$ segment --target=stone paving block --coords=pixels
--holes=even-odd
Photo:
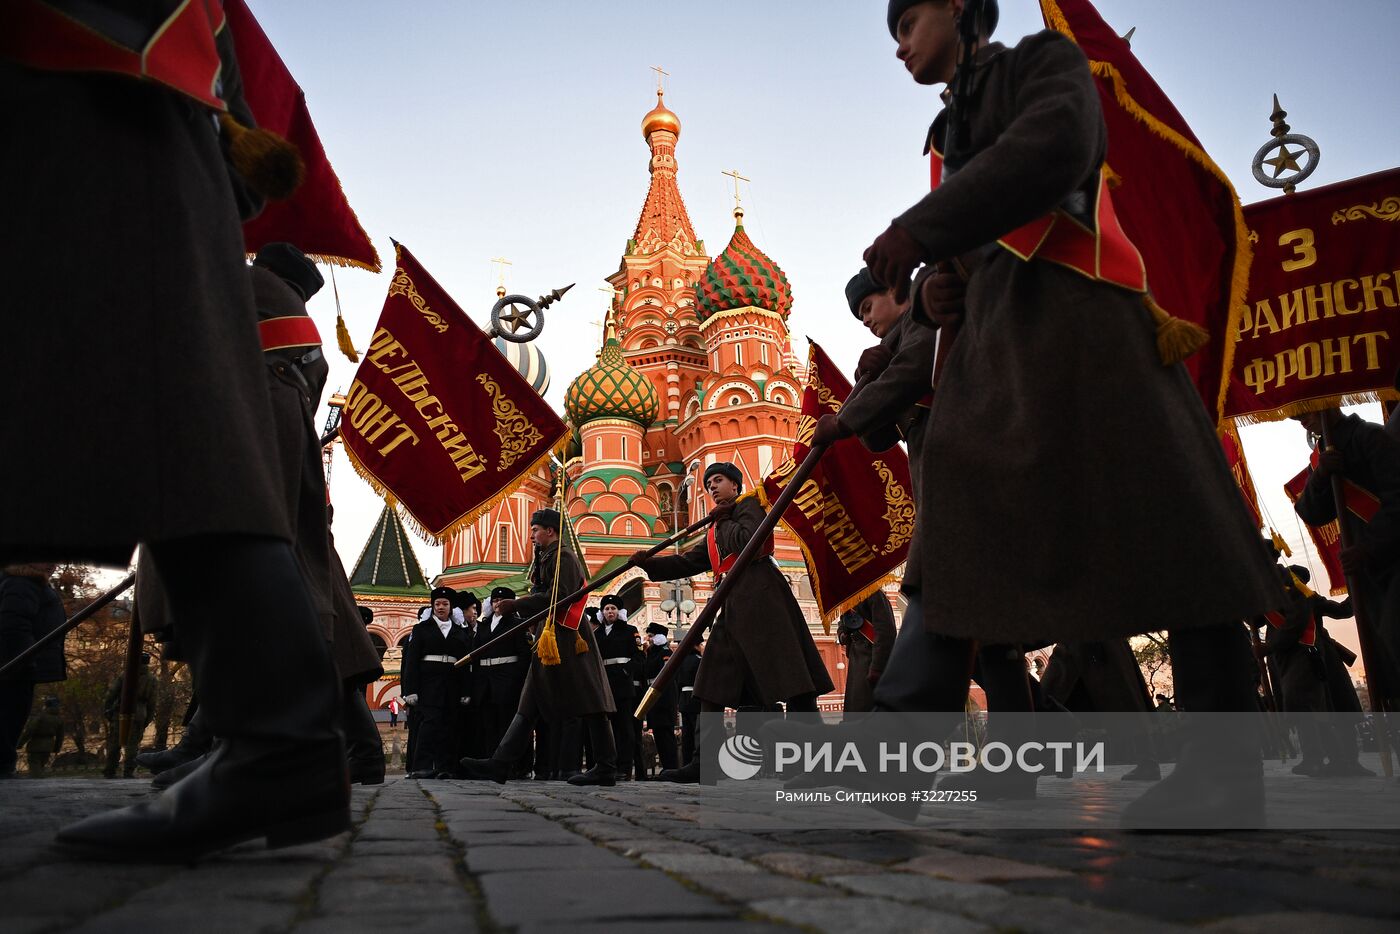
[[[884,934],[898,930],[936,932],[940,934],[991,934],[994,928],[956,915],[875,898],[851,897],[847,898],[786,898],[755,901],[749,907],[760,913],[829,934]]]
[[[474,915],[467,913],[437,914],[425,914],[413,913],[411,909],[403,908],[393,913],[347,916],[333,915],[308,919],[290,929],[295,934],[349,934],[360,931],[403,931],[415,934],[476,934],[479,928]]]
[[[559,847],[504,845],[470,845],[466,847],[465,859],[468,870],[474,874],[524,870],[548,870],[625,869],[634,867],[632,862],[611,851],[597,846],[565,846]]]
[[[298,912],[295,905],[230,899],[196,906],[187,903],[156,906],[147,904],[127,905],[89,918],[71,930],[76,934],[189,934],[193,929],[201,934],[257,934],[286,930]]]
[[[795,851],[779,851],[760,854],[753,857],[753,861],[766,868],[784,875],[803,878],[879,873],[885,871],[883,867],[870,863]]]
[[[1001,899],[972,900],[958,903],[958,910],[1003,931],[1014,931],[1020,934],[1125,934],[1184,934],[1196,930],[1163,920],[1076,904],[1057,898],[1008,895]]]
[[[1209,888],[1196,885],[1173,884],[1099,874],[1086,874],[1067,878],[1018,880],[1005,883],[1005,888],[1018,894],[1060,897],[1071,901],[1177,923],[1191,923],[1236,914],[1253,913],[1275,909],[1278,901],[1246,890]]]
[[[598,841],[601,845],[628,857],[638,857],[648,853],[678,853],[703,854],[711,852],[700,846],[659,836]]]
[[[40,865],[0,882],[0,915],[51,914],[66,917],[81,917],[125,900],[131,893],[157,883],[173,873],[170,867],[124,866],[95,862],[62,862],[48,865]]]
[[[517,934],[794,934],[791,927],[755,921],[725,920],[711,920],[683,921],[661,920],[657,921],[634,921],[576,924],[569,922],[527,924],[518,929]]]
[[[325,869],[322,863],[308,861],[294,864],[244,863],[233,865],[211,863],[180,871],[158,884],[132,893],[126,904],[166,905],[179,902],[190,903],[210,902],[228,898],[265,901],[297,902],[302,898]]]
[[[434,824],[418,818],[414,820],[390,821],[377,821],[373,819],[366,822],[357,834],[357,840],[426,841],[435,841],[439,839],[439,833]]]
[[[435,854],[360,856],[346,860],[336,866],[332,875],[338,878],[370,879],[389,884],[404,882],[439,882],[455,885],[458,881],[455,858],[439,846]]]
[[[602,822],[594,820],[583,822],[568,822],[569,829],[593,840],[602,841],[633,837],[638,833],[639,827],[626,821]]]
[[[756,872],[697,872],[684,874],[685,881],[730,901],[744,903],[767,899],[800,897],[815,898],[830,898],[833,891],[818,884],[760,871]]]
[[[572,833],[556,825],[544,826],[529,830],[483,833],[474,833],[469,830],[462,830],[460,826],[449,822],[446,827],[450,838],[469,847],[473,845],[513,845],[547,847],[576,846],[590,847],[594,845],[587,837]]]
[[[53,927],[55,920],[53,916],[6,916],[3,920],[5,934],[35,934]]]
[[[493,873],[483,876],[480,881],[490,914],[500,923],[507,926],[549,921],[558,922],[634,918],[666,918],[685,919],[733,915],[733,910],[707,897],[691,892],[659,871],[634,868],[598,870],[561,870],[548,873],[546,886],[536,875],[525,873]]]
[[[353,858],[381,856],[410,856],[443,855],[449,852],[446,845],[440,839],[437,843],[419,840],[384,840],[372,839],[357,839],[352,843],[349,856]]]
[[[365,916],[406,912],[418,914],[459,913],[475,915],[475,908],[466,891],[455,884],[448,885],[432,880],[401,882],[390,885],[379,884],[375,880],[341,873],[337,871],[328,876],[322,883],[317,894],[316,915],[344,915],[356,920]]]
[[[1026,863],[996,857],[967,854],[945,849],[938,852],[925,854],[890,867],[898,871],[915,872],[960,882],[984,882],[1026,879],[1044,879],[1072,877],[1072,873],[1065,870]]]
[[[1006,891],[995,886],[978,883],[948,881],[918,874],[890,873],[826,877],[822,881],[829,886],[837,886],[858,894],[910,902],[918,902],[959,911],[966,905],[973,903],[985,903],[992,904],[1010,897]]]
[[[1200,880],[1201,885],[1220,890],[1248,892],[1273,899],[1278,906],[1329,913],[1383,916],[1400,916],[1400,893],[1394,888],[1382,891],[1332,881],[1325,884],[1317,884],[1295,873],[1229,869],[1212,873]]]
[[[1348,934],[1392,934],[1396,929],[1395,921],[1349,915],[1306,912],[1290,913],[1277,912],[1229,918],[1203,925],[1200,930],[1216,934],[1318,934],[1322,932],[1344,932]]]
[[[762,871],[752,864],[740,859],[711,854],[649,853],[642,857],[643,861],[665,871],[687,877],[695,873],[749,873],[758,874]]]

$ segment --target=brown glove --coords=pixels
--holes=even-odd
[[[850,436],[853,432],[840,422],[836,415],[828,413],[822,416],[817,422],[813,438],[814,445],[831,444],[837,441]]]
[[[716,522],[726,519],[732,514],[734,507],[734,503],[728,503],[718,504],[712,508],[709,514],[711,519]]]
[[[1335,449],[1329,448],[1319,454],[1319,461],[1313,472],[1318,475],[1320,479],[1326,479],[1335,474],[1344,474],[1345,461],[1341,452]]]
[[[648,550],[637,550],[632,553],[629,558],[629,562],[635,566],[639,567],[643,565],[645,560],[649,555]]]
[[[966,283],[955,272],[940,270],[925,277],[920,287],[920,300],[930,319],[941,327],[951,326],[959,323],[965,312]]]
[[[509,615],[513,610],[517,602],[516,599],[507,598],[497,601],[493,601],[492,606],[493,612],[498,615],[503,616]]]
[[[908,299],[911,273],[926,259],[923,246],[904,228],[892,224],[872,244],[863,254],[864,260],[877,284],[894,289],[894,299],[901,304]]]
[[[881,344],[867,348],[861,355],[855,373],[856,379],[859,380],[865,376],[878,377],[890,364],[894,353],[885,346]]]

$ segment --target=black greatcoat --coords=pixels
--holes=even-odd
[[[454,623],[445,638],[434,617],[417,624],[403,653],[401,676],[401,695],[416,695],[414,724],[417,735],[413,737],[414,753],[410,770],[455,770],[455,730],[462,697],[466,695],[465,670],[449,663],[424,660],[430,656],[448,656],[459,659],[470,651],[469,637],[465,628]]]
[[[788,582],[769,557],[754,560],[737,582],[710,632],[695,683],[694,695],[703,701],[729,707],[758,704],[769,705],[814,692],[820,696],[834,687]],[[755,497],[740,498],[730,516],[715,523],[716,542],[722,558],[741,552],[766,515]],[[707,548],[704,543],[680,555],[652,557],[643,567],[651,580],[671,580],[690,577],[711,569]]]
[[[12,352],[0,372],[0,397],[7,401],[7,435],[42,456],[0,456],[0,488],[6,491],[0,531],[0,560],[80,559],[125,566],[137,542],[161,542],[207,534],[245,534],[291,541],[276,455],[269,438],[271,416],[236,196],[210,112],[155,84],[119,76],[35,71],[0,60],[0,108],[12,128],[0,150],[0,250],[17,272],[8,284],[6,307],[30,310],[13,320]],[[225,56],[222,88],[231,110],[250,125],[235,61]],[[72,425],[82,422],[76,449]]]
[[[602,656],[590,626],[583,620],[577,631],[587,643],[588,651],[577,654],[575,632],[556,624],[556,636],[561,664],[545,666],[536,654],[531,656],[530,668],[520,702],[520,712],[528,717],[540,716],[552,722],[598,713],[613,713],[616,708],[604,671]],[[532,593],[518,600],[514,609],[523,619],[549,607],[556,595],[554,583],[557,562],[558,568],[557,598],[562,598],[581,588],[585,580],[582,566],[572,551],[556,542],[538,550],[531,572]]]
[[[932,401],[920,465],[918,526],[920,574],[925,626],[935,633],[993,643],[1103,640],[1156,630],[1218,624],[1254,616],[1279,604],[1279,588],[1222,453],[1211,419],[1182,365],[1164,367],[1157,355],[1154,324],[1140,296],[1041,259],[1024,261],[993,242],[1095,183],[1108,144],[1100,100],[1085,57],[1070,39],[1048,30],[1024,39],[1012,50],[995,43],[981,51],[970,122],[970,161],[895,221],[920,242],[930,262],[970,254],[964,320]],[[941,140],[945,114],[933,126]]]
[[[615,702],[620,708],[638,697],[633,684],[632,661],[637,653],[636,642],[638,631],[635,626],[620,620],[609,627],[599,625],[594,634],[604,660],[607,680]]]

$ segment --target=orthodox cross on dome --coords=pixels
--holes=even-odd
[[[510,261],[502,256],[493,258],[490,261],[496,269],[498,279],[496,293],[498,298],[502,297],[506,294],[505,277],[505,267],[513,265],[512,261]]]
[[[670,76],[670,73],[663,70],[661,66],[649,66],[657,75],[657,91],[659,95],[664,93],[664,78]]]
[[[720,173],[733,179],[734,185],[734,196],[735,202],[734,215],[738,221],[742,219],[744,213],[741,205],[740,182],[752,182],[749,178],[742,176],[736,168]]]

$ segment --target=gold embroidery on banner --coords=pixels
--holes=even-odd
[[[542,440],[542,435],[512,401],[506,397],[498,384],[485,374],[478,374],[477,379],[485,388],[492,400],[492,410],[496,420],[494,431],[501,443],[498,471],[506,470],[521,456],[527,453]]]
[[[1400,222],[1400,196],[1390,196],[1377,203],[1373,203],[1369,205],[1356,205],[1333,213],[1331,220],[1335,226],[1350,220],[1361,220],[1368,216],[1391,222]]]
[[[437,313],[430,308],[417,290],[409,276],[400,268],[396,273],[389,290],[389,296],[402,295],[408,298],[411,303],[439,333],[445,333],[449,327],[446,321]]]
[[[885,494],[887,506],[884,517],[890,528],[890,535],[881,553],[889,555],[912,539],[915,521],[915,506],[909,493],[895,477],[892,470],[882,461],[877,459],[872,463],[885,485]]]

